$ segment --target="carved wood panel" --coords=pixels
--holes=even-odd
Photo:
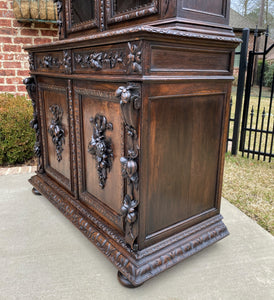
[[[71,116],[70,108],[72,107],[70,103],[71,99],[68,86],[66,88],[66,82],[63,82],[63,86],[59,86],[52,83],[38,83],[39,91],[39,97],[41,100],[41,106],[43,113],[41,114],[42,124],[43,147],[45,170],[49,175],[55,178],[58,182],[69,190],[75,192],[76,187],[74,186],[75,180],[75,166],[72,167],[71,163],[76,154],[72,152],[74,142],[71,138],[73,117],[70,122],[69,120]]]
[[[78,140],[77,145],[79,184],[80,199],[86,203],[91,208],[96,210],[98,214],[109,221],[121,230],[123,230],[123,224],[120,210],[123,200],[124,184],[120,162],[120,157],[124,155],[124,130],[121,117],[119,101],[115,97],[115,87],[107,89],[100,89],[101,85],[93,84],[94,89],[81,88],[81,82],[76,84],[75,90],[76,131]],[[97,129],[103,127],[106,128],[99,133]],[[103,143],[106,147],[101,147]],[[103,124],[105,119],[105,127]]]

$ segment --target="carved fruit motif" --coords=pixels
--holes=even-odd
[[[113,156],[112,143],[110,138],[106,138],[105,134],[106,130],[113,130],[113,126],[112,123],[108,123],[106,117],[99,114],[96,114],[95,118],[90,119],[91,124],[94,124],[93,131],[93,135],[90,142],[88,146],[88,151],[93,157],[96,161],[96,166],[99,179],[99,184],[102,189],[104,189],[106,183],[107,177],[107,171],[111,171]]]
[[[57,159],[59,163],[62,159],[63,145],[65,142],[65,131],[62,124],[63,111],[61,107],[57,105],[53,105],[49,108],[53,116],[51,122],[50,127],[49,125],[48,131],[51,137],[52,137],[52,141],[56,148],[57,158]]]

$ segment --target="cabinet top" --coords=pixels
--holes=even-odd
[[[54,0],[57,4],[59,32],[60,39],[76,37],[93,34],[100,31],[119,29],[126,27],[146,24],[152,26],[194,32],[217,35],[233,36],[232,29],[228,26],[229,16],[230,0],[126,0]]]

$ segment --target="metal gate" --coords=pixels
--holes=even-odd
[[[244,157],[245,153],[248,157],[252,156],[253,160],[256,156],[258,160],[262,157],[265,161],[267,157],[270,162],[272,157],[274,157],[273,149],[274,127],[273,95],[274,85],[274,69],[271,68],[272,72],[271,77],[270,90],[266,89],[264,95],[263,93],[265,82],[266,60],[267,56],[274,47],[274,43],[267,49],[268,43],[268,29],[267,29],[264,40],[264,44],[263,51],[256,51],[256,47],[257,33],[254,37],[254,41],[253,50],[249,52],[247,73],[244,105],[243,110],[242,125],[240,141],[240,150]],[[251,95],[252,81],[254,81],[254,63],[256,57],[262,59],[261,68],[258,80],[258,96]]]
[[[239,71],[239,76],[237,90],[236,105],[233,119],[230,111],[229,128],[233,122],[233,137],[228,139],[232,145],[231,154],[237,154],[238,146],[238,141],[240,145],[238,150],[242,152],[242,156],[266,160],[270,162],[274,155],[273,146],[274,140],[274,116],[273,103],[274,81],[274,60],[272,64],[266,63],[267,56],[274,51],[274,44],[268,47],[268,28],[265,32],[262,51],[256,49],[258,34],[257,30],[254,35],[254,40],[253,49],[249,51],[247,71],[246,73],[246,61],[249,30],[245,29],[243,33],[243,44],[241,52]],[[243,94],[244,94],[243,114],[241,115]],[[256,73],[259,60],[260,71]],[[246,74],[246,83],[244,90],[245,72]],[[267,66],[270,69],[266,72]],[[269,78],[265,78],[266,73]],[[240,129],[240,122],[241,124],[241,132]],[[268,87],[265,86],[267,82]]]

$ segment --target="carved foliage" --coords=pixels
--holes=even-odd
[[[65,69],[65,73],[70,73],[71,71],[71,63],[72,59],[71,58],[71,54],[69,50],[64,50],[63,53],[63,65]]]
[[[54,68],[58,68],[62,65],[62,61],[59,58],[51,56],[52,55],[47,55],[45,56],[41,59],[39,61],[39,66],[43,68],[47,68],[50,69],[56,67]]]
[[[29,67],[31,71],[35,70],[34,57],[34,53],[30,52],[29,55]]]
[[[128,73],[136,73],[141,74],[142,72],[142,52],[141,50],[142,42],[139,42],[139,44],[133,44],[129,42],[128,45],[129,49],[129,53],[127,57],[128,59],[127,63],[128,67]]]
[[[57,159],[59,163],[62,159],[63,145],[65,142],[65,131],[62,124],[63,111],[61,107],[57,105],[51,105],[49,109],[53,116],[52,117],[51,123],[48,129],[48,131],[51,137],[52,137],[52,141],[56,148],[57,158]]]
[[[94,51],[90,53],[78,54],[75,55],[75,60],[76,64],[78,64],[83,68],[89,68],[97,70],[107,69],[111,69],[115,68],[118,64],[120,64],[124,65],[125,54],[120,50],[113,50],[111,51],[106,51],[98,52]]]
[[[102,189],[104,189],[106,183],[107,177],[107,172],[111,170],[113,158],[113,154],[112,143],[110,138],[106,138],[105,133],[108,130],[113,130],[113,126],[112,123],[108,123],[106,117],[99,114],[96,114],[95,118],[90,119],[91,124],[94,124],[93,129],[93,135],[91,140],[88,146],[88,151],[93,157],[96,161],[96,165],[99,178],[99,184]]]
[[[34,77],[27,77],[29,78],[25,78],[23,82],[26,86],[27,91],[32,101],[33,111],[33,118],[31,122],[30,121],[30,125],[35,131],[36,135],[36,139],[34,147],[34,152],[38,159],[38,165],[37,170],[42,173],[41,154],[40,135],[40,131],[38,117],[37,99],[36,92],[36,85]]]
[[[138,169],[138,158],[139,154],[138,137],[138,131],[139,110],[141,106],[140,86],[135,84],[128,84],[127,88],[122,86],[117,89],[116,95],[120,100],[120,105],[127,135],[126,150],[127,154],[126,157],[121,157],[120,160],[122,167],[122,176],[127,179],[127,192],[125,196],[121,210],[122,215],[125,217],[125,222],[126,242],[130,245],[133,250],[137,250],[138,246],[136,243],[136,239],[138,235],[138,207],[139,201],[138,184],[139,180]]]

